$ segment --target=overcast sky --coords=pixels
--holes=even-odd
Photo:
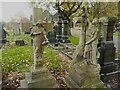
[[[11,19],[11,18],[19,16],[25,16],[29,18],[32,13],[32,7],[31,9],[29,2],[28,4],[29,0],[0,0],[0,21],[10,21]],[[55,10],[52,10],[52,13],[55,13]],[[97,1],[95,0],[89,0],[92,1]],[[112,1],[110,0],[104,0],[107,1]],[[120,1],[118,0],[112,0],[115,1]],[[36,1],[40,1],[42,0],[38,0]],[[100,0],[98,1],[103,1],[101,0]]]
[[[32,9],[29,4],[28,2],[2,2],[2,21],[8,21],[12,18],[15,17],[19,17],[24,16],[29,18],[32,13]],[[1,17],[0,20],[1,22]]]

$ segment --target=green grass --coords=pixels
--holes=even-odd
[[[112,35],[116,36],[120,36],[120,33],[117,32]]]
[[[10,42],[13,42],[17,39],[23,39],[26,43],[30,43],[31,38],[30,35],[27,35],[22,32],[21,35],[17,36],[15,36],[14,37],[13,32],[9,32],[9,36],[7,36],[7,40]]]
[[[23,72],[27,71],[29,66],[33,64],[33,50],[32,46],[31,46],[25,45],[27,46],[18,47],[20,46],[15,46],[6,50],[3,50],[2,53],[2,59],[3,71],[8,72],[13,71],[11,72],[18,71]]]
[[[3,72],[12,72],[10,71],[14,72],[18,71],[19,72],[25,72],[29,70],[29,67],[33,65],[34,59],[33,46],[28,45],[30,44],[23,46],[9,46],[9,44],[6,44],[5,48],[6,49],[2,51],[2,62]],[[49,47],[50,46],[45,46],[44,51],[43,57],[45,66],[47,66],[48,69],[52,72],[58,71],[63,72],[67,71],[66,68],[67,70],[67,65],[62,63],[62,58],[59,58],[55,56],[61,53],[57,50],[55,50]],[[13,36],[13,35],[11,31],[10,36],[7,37],[7,40],[9,40],[9,42],[14,42],[15,39],[19,38],[19,36]],[[26,42],[30,42],[31,39],[30,35],[28,35],[22,34],[21,37]],[[76,38],[72,37],[70,38],[74,39]],[[74,40],[73,42],[75,42]]]
[[[2,55],[2,63],[3,71],[6,72],[16,72],[14,71],[24,72],[28,71],[29,67],[33,65],[34,60],[33,51],[33,47],[31,46],[25,45],[27,46],[15,46],[6,50],[3,50]],[[46,46],[44,50],[44,52],[43,56],[45,67],[46,65],[48,69],[52,72],[59,71],[64,73],[66,70],[67,72],[66,68],[67,70],[67,65],[62,65],[62,60],[63,59],[54,57],[60,53],[58,50],[55,50],[47,46]]]
[[[12,72],[10,71],[14,72],[16,71],[21,72],[25,72],[29,70],[29,67],[33,65],[34,59],[33,46],[28,45],[30,44],[23,46],[11,46],[13,47],[7,46],[10,44],[6,44],[6,46],[5,50],[2,51],[2,58],[3,72]],[[47,46],[45,46],[44,51],[43,57],[45,65],[51,72],[59,71],[64,73],[68,67],[67,65],[63,64],[62,63],[62,59],[60,58],[56,58],[55,56],[61,53],[57,50],[55,50]],[[30,42],[31,38],[29,35],[21,34],[23,35],[21,35],[24,41],[29,42]],[[9,42],[13,42],[17,37],[18,36],[13,36],[11,32],[10,34],[11,35],[7,37],[7,40],[9,40]]]
[[[69,36],[69,38],[71,42],[72,43],[76,45],[80,44],[79,43],[79,38],[73,36]]]

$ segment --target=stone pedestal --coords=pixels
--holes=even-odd
[[[50,74],[47,69],[48,68],[43,67],[37,70],[33,70],[35,69],[32,67],[30,69],[30,73],[25,73],[25,79],[21,81],[21,87],[19,88],[58,88],[58,85],[56,83],[55,78],[51,77],[53,76],[51,75]]]
[[[86,62],[82,61],[83,62],[78,62],[78,63],[73,65],[70,70],[68,75],[66,76],[64,80],[65,82],[68,86],[68,87],[73,88],[105,88],[104,84],[100,79],[100,73],[99,75],[100,68],[99,64],[97,65],[88,65]]]

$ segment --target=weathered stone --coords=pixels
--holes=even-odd
[[[57,29],[57,33],[56,37],[58,41],[61,41],[62,33],[62,20],[60,18],[57,23],[58,24]]]
[[[20,27],[20,23],[16,22],[13,22],[12,28],[13,28],[14,35],[17,36],[21,34]]]
[[[25,31],[25,34],[30,34],[30,26],[31,24],[28,18],[22,18],[21,21],[21,28],[24,33]]]
[[[31,34],[33,38],[34,55],[34,66],[30,68],[30,73],[26,73],[25,76],[25,80],[21,82],[21,85],[22,85],[21,88],[25,87],[23,84],[24,83],[25,83],[27,88],[56,88],[59,86],[57,85],[55,80],[49,72],[45,66],[44,68],[43,61],[43,56],[42,58],[43,52],[43,46],[45,45],[44,41],[44,37],[43,32],[44,28],[43,23],[39,22],[37,24],[33,25],[32,29]]]
[[[6,37],[8,35],[9,35],[5,28],[4,29],[4,25],[3,22],[0,22],[0,47],[3,47],[1,46],[7,42]]]
[[[100,22],[103,23],[103,27],[102,25],[100,26],[105,28],[101,28],[104,30],[102,30],[103,32],[102,34],[103,36],[100,42],[99,49],[100,55],[99,62],[101,66],[101,70],[100,72],[101,76],[101,80],[105,82],[107,82],[114,79],[118,79],[118,74],[120,74],[120,71],[116,70],[117,64],[115,64],[115,50],[116,50],[114,46],[113,37],[113,33],[114,27],[116,20],[116,18],[112,17],[103,17],[105,18],[100,18]]]
[[[65,81],[67,85],[68,85],[73,88],[75,87],[73,86],[77,84],[80,88],[105,88],[105,86],[103,82],[101,81],[100,76],[100,65],[96,62],[98,62],[98,55],[99,55],[97,47],[98,40],[100,37],[99,31],[100,33],[100,31],[98,27],[97,26],[98,23],[97,22],[98,20],[92,24],[93,25],[87,26],[89,25],[88,22],[89,22],[87,18],[87,7],[83,7],[82,10],[83,8],[82,15],[82,21],[81,19],[82,25],[82,29],[80,37],[80,44],[76,49],[74,54],[73,55],[73,61],[71,65],[71,67],[69,73],[65,78],[69,78],[69,77],[73,80],[67,81]]]
[[[38,22],[36,21],[41,20],[43,21],[43,14],[42,14],[43,12],[42,8],[34,8],[33,11],[34,22]]]
[[[66,76],[64,80],[64,81],[67,85],[69,88],[80,88],[73,80],[73,79],[68,76]]]
[[[63,33],[62,37],[62,41],[60,42],[67,43],[71,43],[68,37],[68,28],[69,30],[68,25],[68,21],[66,20],[64,20]]]
[[[30,67],[30,72],[32,76],[32,79],[38,78],[44,76],[42,75],[46,76],[50,74],[50,72],[49,74],[47,68],[44,67],[39,69],[34,70],[34,68],[32,67]]]
[[[79,63],[73,66],[68,75],[68,76],[65,77],[65,80],[66,84],[72,88],[76,88],[74,87],[77,86],[81,88],[105,88],[104,84],[102,81],[101,83],[99,71],[100,69],[101,68],[96,68],[97,66],[88,65],[85,63],[81,62],[81,64]],[[68,80],[69,77],[70,80]],[[98,66],[99,67],[99,64]]]
[[[32,66],[30,69],[30,73],[25,73],[25,80],[22,80],[21,83],[21,88],[25,88],[23,87],[30,88],[58,88],[58,84],[57,86],[55,79],[53,78],[45,67],[38,69],[39,70],[34,70],[34,69]]]

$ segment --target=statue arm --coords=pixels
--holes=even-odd
[[[97,30],[93,38],[84,44],[87,45],[91,43],[97,38],[99,30]]]

